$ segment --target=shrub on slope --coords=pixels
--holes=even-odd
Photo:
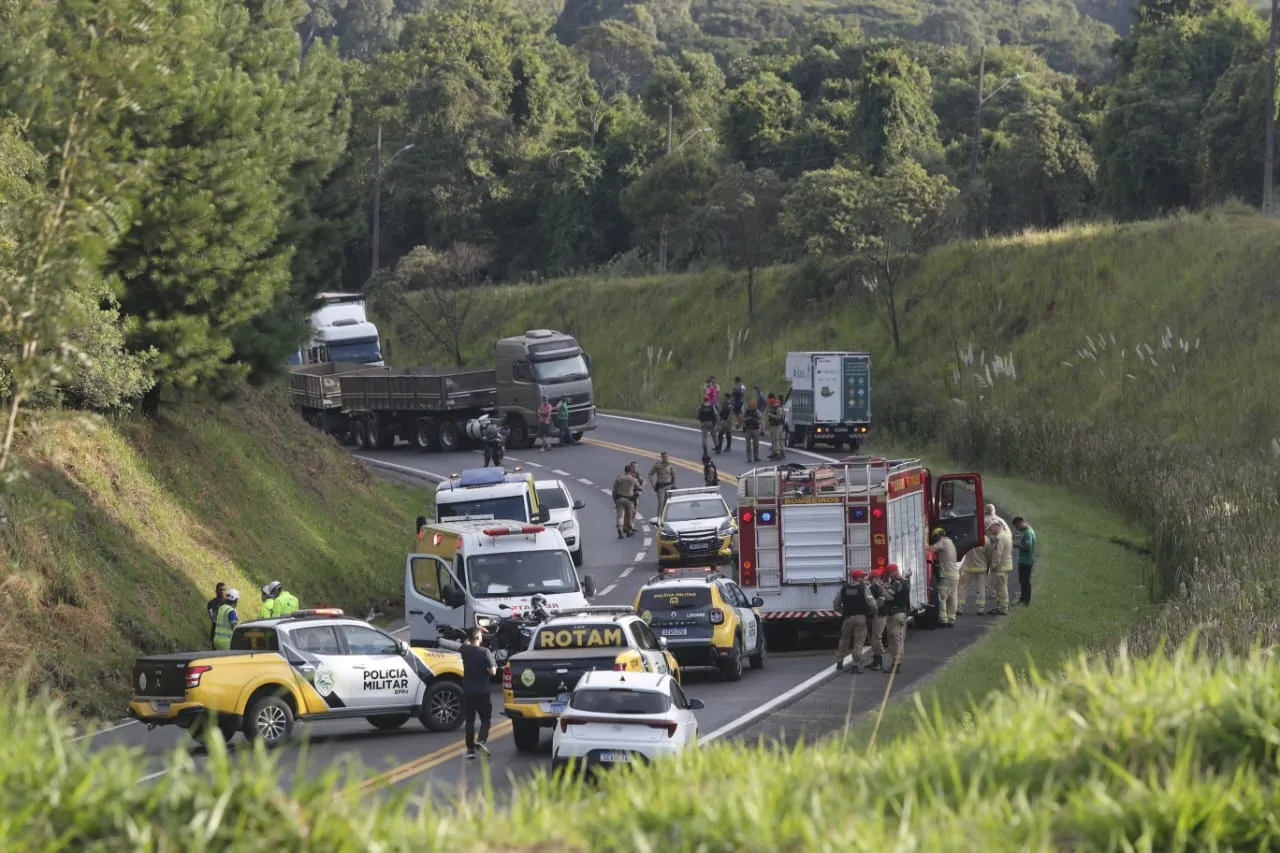
[[[33,473],[6,507],[11,523],[0,529],[0,680],[9,681],[28,663],[38,684],[50,686],[83,712],[120,715],[128,698],[132,660],[136,654],[198,648],[207,643],[208,621],[203,607],[219,579],[240,590],[242,619],[258,615],[261,585],[278,578],[308,606],[331,602],[364,613],[377,601],[397,595],[410,522],[426,499],[422,491],[379,482],[329,440],[304,425],[275,394],[255,392],[229,405],[189,404],[170,407],[158,422],[120,421],[87,432],[81,422],[55,415],[25,448]],[[55,516],[47,511],[50,496],[63,505]]]
[[[1185,650],[1172,659],[1117,659],[1108,666],[1079,660],[1058,677],[1011,685],[1009,694],[994,694],[965,721],[926,720],[919,730],[868,758],[829,742],[798,753],[743,746],[702,749],[679,761],[621,773],[603,783],[601,792],[543,778],[517,788],[511,808],[496,817],[477,790],[454,810],[437,800],[410,818],[399,796],[373,805],[354,791],[338,796],[339,771],[299,775],[292,794],[281,790],[269,755],[241,750],[230,756],[217,740],[207,763],[198,770],[184,751],[174,755],[164,785],[138,785],[146,771],[138,758],[113,749],[89,756],[82,745],[62,746],[63,727],[55,712],[7,695],[0,704],[0,792],[6,803],[3,849],[34,851],[70,846],[109,850],[497,850],[832,851],[869,850],[993,851],[1265,849],[1280,840],[1274,817],[1280,805],[1273,720],[1280,714],[1280,662],[1266,654],[1224,659],[1211,666]]]

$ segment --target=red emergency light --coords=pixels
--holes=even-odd
[[[438,533],[434,534],[432,542],[434,546],[439,546],[443,539],[443,534],[436,532]]]
[[[743,510],[740,515],[740,518],[743,523],[751,523],[754,517],[752,512],[749,510]]]
[[[877,506],[876,508],[872,509],[872,517],[878,519],[883,517],[883,510]]]
[[[484,535],[492,537],[510,535],[533,534],[544,532],[546,528],[540,525],[527,525],[519,527],[491,528],[486,528],[482,531]]]

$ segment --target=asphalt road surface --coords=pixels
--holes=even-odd
[[[586,505],[579,513],[586,553],[582,573],[594,576],[599,604],[632,604],[639,588],[657,569],[653,531],[646,523],[635,538],[616,538],[611,488],[614,477],[633,459],[645,475],[660,452],[667,451],[677,468],[677,486],[702,485],[700,435],[695,427],[602,415],[600,425],[576,446],[510,451],[505,466],[521,465],[538,479],[561,479]],[[461,732],[429,733],[414,721],[395,732],[379,732],[363,721],[299,724],[294,742],[281,749],[282,784],[290,785],[294,778],[332,771],[372,792],[407,787],[414,792],[452,794],[481,788],[486,770],[499,797],[515,780],[550,766],[550,733],[545,731],[540,754],[518,754],[510,737],[510,723],[500,716],[501,690],[494,686],[495,714],[488,761],[464,761]],[[688,670],[683,677],[687,693],[707,703],[697,714],[703,742],[719,738],[813,740],[880,704],[888,677],[878,673],[836,676],[833,649],[824,645],[808,650],[772,651],[765,670],[748,670],[738,684],[723,683],[712,670]],[[914,689],[921,680],[997,621],[997,617],[969,616],[954,630],[908,631],[905,666],[894,682],[894,694]],[[162,759],[173,750],[188,751],[199,764],[203,751],[181,730],[129,724],[106,728],[92,737],[91,744],[122,743],[139,748],[149,763],[138,783],[150,784],[162,779]],[[480,463],[479,451],[425,455],[405,445],[388,452],[361,452],[355,455],[382,463],[403,477],[418,472],[438,479]],[[735,437],[731,452],[715,457],[726,499],[736,506],[734,475],[748,469],[741,437]],[[656,500],[647,487],[640,501],[641,519],[656,514]],[[801,462],[833,457],[791,449],[787,456]],[[404,565],[387,566],[387,571],[401,578]],[[393,631],[407,640],[407,627],[398,622]],[[411,536],[413,519],[404,519],[406,534]]]

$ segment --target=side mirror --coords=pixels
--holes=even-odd
[[[574,501],[573,506],[573,510],[580,510],[585,508],[586,504],[584,500],[579,499]]]
[[[653,517],[648,520],[649,524],[655,528],[660,526],[660,521],[658,517]]]
[[[706,707],[704,702],[702,700],[695,698],[690,698],[688,701],[689,710],[695,711],[704,709]]]
[[[591,575],[587,575],[582,578],[582,587],[585,598],[591,599],[595,597],[597,592],[595,583]]]
[[[466,603],[466,594],[458,590],[452,590],[445,595],[445,603],[450,607],[455,609],[462,606]]]
[[[427,517],[424,515],[419,515],[416,520],[416,524],[415,535],[421,532],[421,531],[427,524]]]
[[[657,637],[657,641],[660,648],[664,650],[668,649],[668,643],[666,637]]]
[[[764,606],[764,600],[758,596],[754,596],[750,602],[752,607],[760,607]]]
[[[544,524],[550,520],[550,511],[546,508],[540,508],[533,518],[533,522],[537,524]]]
[[[409,653],[410,649],[409,644],[403,641],[397,641],[397,649],[401,655],[405,655]]]

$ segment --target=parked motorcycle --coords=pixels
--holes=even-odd
[[[491,431],[487,430],[484,434],[483,448],[484,458],[484,467],[489,467],[491,461],[494,466],[501,467],[505,453],[505,448],[508,437],[509,431],[506,427],[499,427]]]
[[[483,629],[481,646],[492,652],[499,667],[511,656],[528,649],[538,626],[552,617],[545,596],[539,594],[532,597],[529,608],[519,613],[509,613]],[[440,625],[437,629],[443,647],[456,649],[467,640],[467,631],[450,625]],[[499,604],[499,609],[509,611],[509,605]]]

